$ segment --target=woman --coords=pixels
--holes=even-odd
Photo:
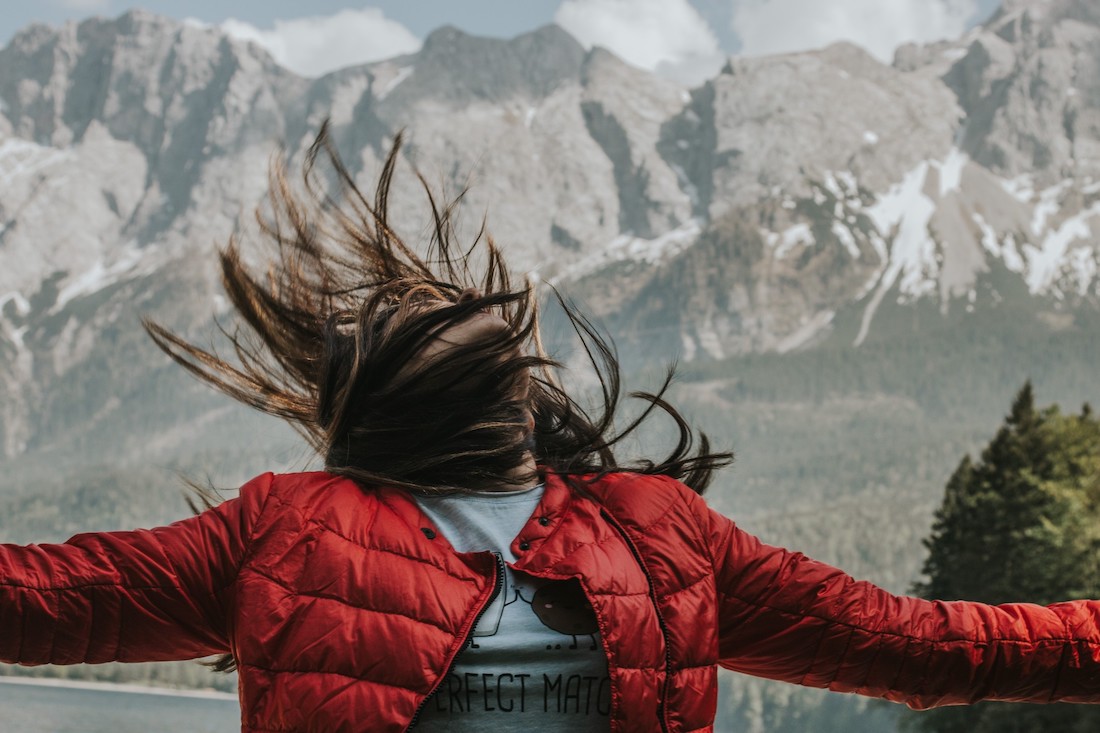
[[[690,428],[658,391],[643,416],[615,434],[611,426],[620,391],[613,353],[581,316],[565,308],[601,378],[604,411],[592,419],[562,388],[540,344],[532,287],[512,288],[502,257],[489,239],[460,254],[452,248],[451,207],[435,207],[433,245],[426,257],[415,254],[388,227],[387,196],[398,147],[388,157],[373,204],[362,198],[322,132],[308,159],[304,200],[290,189],[279,162],[272,178],[273,213],[261,223],[278,252],[268,273],[253,275],[232,240],[221,256],[226,289],[251,337],[228,334],[237,358],[232,363],[147,323],[156,343],[192,372],[236,399],[294,423],[325,460],[324,472],[258,476],[234,498],[185,521],[150,531],[87,534],[59,545],[0,548],[0,661],[29,664],[186,659],[222,653],[221,668],[238,668],[243,731],[486,730],[708,731],[714,722],[717,664],[754,675],[892,699],[917,708],[985,699],[1094,701],[1100,694],[1100,605],[1093,602],[998,607],[897,597],[798,554],[764,545],[706,506],[699,494],[731,454],[710,452],[705,436],[694,456]],[[621,468],[612,449],[656,408],[676,419],[680,440],[665,461]],[[333,165],[340,199],[325,196],[314,163],[324,152]]]

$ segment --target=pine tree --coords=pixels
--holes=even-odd
[[[965,455],[946,485],[943,504],[936,512],[924,568],[926,580],[915,587],[915,592],[926,598],[974,600],[989,603],[1024,601],[1046,604],[1075,598],[1100,596],[1100,424],[1086,403],[1080,415],[1062,415],[1057,405],[1037,410],[1030,381],[1018,392],[1005,422],[976,463]],[[1100,713],[1091,706],[1041,706],[988,703],[966,708],[947,708],[916,715],[904,727],[934,733],[1006,733],[1040,731],[1100,731]]]

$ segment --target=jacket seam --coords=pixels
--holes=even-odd
[[[700,521],[699,518],[691,505],[691,498],[682,492],[680,497],[684,504],[688,514],[696,528],[701,546],[703,547],[712,569],[716,568],[716,558],[715,549],[707,539],[707,533]],[[695,497],[700,500],[702,499],[696,493]]]
[[[264,666],[246,662],[240,662],[242,666],[248,667],[272,674],[305,675],[313,676],[318,674],[336,676],[389,688],[403,690],[418,695],[423,694],[422,688],[415,688],[402,685],[384,682],[372,678],[347,673],[328,670],[302,669],[282,669]]]
[[[856,636],[856,629],[849,629],[844,648],[837,657],[837,661],[834,668],[827,685],[830,686],[836,682],[846,659],[853,640]],[[810,667],[803,679],[805,679],[812,673],[820,651],[820,645],[817,651],[816,651]]]
[[[546,569],[555,568],[561,563],[584,548],[593,547],[598,547],[616,538],[618,535],[614,533],[609,533],[602,538],[596,539],[591,542],[579,542],[561,554],[548,556],[545,562]],[[540,546],[544,546],[546,541],[543,541]],[[578,577],[574,573],[571,577]]]
[[[645,595],[646,598],[649,598],[649,591],[635,591],[630,593],[626,593],[617,591],[599,591],[588,589],[589,592],[600,597],[621,598],[634,598],[638,595]]]
[[[648,532],[654,526],[666,518],[673,510],[678,502],[674,500],[668,504],[659,514],[650,521],[644,525],[637,525],[638,531],[644,533]]]
[[[1081,637],[1043,637],[1031,639],[1019,639],[995,637],[981,638],[962,637],[946,639],[931,639],[920,636],[880,629],[874,629],[841,620],[812,613],[805,613],[777,607],[766,603],[752,602],[730,593],[719,591],[718,595],[757,609],[766,609],[798,618],[818,620],[830,624],[835,624],[874,636],[887,636],[938,645],[961,643],[976,644],[1008,643],[1021,645],[1043,643],[1083,643],[1100,647],[1100,638],[1092,639]]]
[[[1069,652],[1069,648],[1063,648],[1055,673],[1054,681],[1051,688],[1051,692],[1047,702],[1055,702],[1058,686],[1060,683],[1062,674],[1066,665],[1066,659]],[[1064,630],[1069,634],[1069,629],[1065,619],[1063,617],[1062,622]]]
[[[877,638],[877,643],[874,654],[866,666],[866,673],[857,689],[865,691],[868,687],[877,662],[880,655],[885,644],[885,639],[881,638]]]
[[[933,665],[934,657],[930,654],[925,654],[924,664],[920,674],[918,683],[915,690],[907,695],[910,698],[919,697],[925,694],[926,683],[929,679],[929,672]]]
[[[658,596],[658,599],[662,601],[669,599],[688,591],[703,582],[709,578],[713,578],[713,576],[706,573],[704,573],[697,578],[667,593]]]
[[[699,669],[709,669],[713,670],[717,664],[716,662],[706,663],[678,666],[673,669],[673,674],[677,674],[681,672],[687,672]]]
[[[413,555],[377,545],[369,545],[348,536],[327,524],[322,520],[314,517],[306,521],[368,552],[379,552],[402,558],[432,567],[453,578],[463,580],[467,579],[453,573],[444,565],[429,558]]]
[[[810,656],[806,670],[800,679],[798,684],[802,686],[806,686],[806,682],[813,670],[818,657],[829,636],[830,629],[830,625],[825,625],[822,629],[812,654]],[[849,641],[854,634],[853,630],[849,628]]]
[[[42,587],[5,580],[0,580],[0,587],[12,587],[31,591],[56,593],[97,588],[114,588],[122,590],[184,590],[180,584],[147,585],[132,585],[121,582],[108,581],[98,582],[87,582],[68,585]],[[219,591],[211,591],[212,595]]]
[[[269,490],[256,515],[255,521],[250,525],[247,539],[243,537],[241,539],[244,544],[240,558],[233,569],[232,575],[216,588],[205,589],[206,596],[213,598],[219,596],[238,582],[241,571],[252,548],[255,531],[263,512],[274,493],[274,481],[272,476]],[[149,533],[163,555],[176,581],[175,588],[184,593],[191,593],[182,581],[177,565],[172,560],[172,554],[154,531]],[[228,620],[224,604],[219,600],[219,605],[224,606],[219,610],[220,624],[209,623],[213,620],[208,618],[203,619],[219,636],[228,637]],[[232,530],[227,520],[220,513],[213,514],[221,524],[227,536],[232,536]],[[241,502],[242,513],[247,510],[242,498],[238,496],[237,501]],[[203,608],[201,612],[204,617],[207,609]]]
[[[294,589],[278,579],[253,567],[250,571],[262,577],[295,596],[331,601],[347,607],[356,609],[366,612],[406,618],[412,621],[433,627],[448,635],[455,635],[455,630],[447,628],[437,624],[400,611],[384,610],[354,603],[331,596],[324,595],[312,592]]]
[[[904,663],[898,664],[890,682],[886,689],[893,691],[900,689],[899,683],[904,669]],[[901,659],[904,660],[910,658],[910,648],[915,640],[911,638],[905,638],[905,647]],[[879,654],[882,652],[880,648]]]
[[[226,584],[222,590],[230,587],[237,582],[244,567],[251,561],[254,554],[256,534],[270,502],[275,499],[276,491],[276,477],[272,475],[268,492],[260,506],[249,532],[246,544],[232,581]],[[280,496],[277,500],[280,505],[294,510],[303,519],[304,515],[298,507],[285,500]]]

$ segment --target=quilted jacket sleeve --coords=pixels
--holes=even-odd
[[[0,662],[27,664],[57,664],[150,661],[189,659],[228,651],[226,602],[271,482],[270,473],[245,484],[239,496],[191,518],[151,530],[78,534],[63,544],[22,546],[0,545]]]
[[[719,656],[723,666],[749,674],[835,690],[886,698],[917,709],[983,700],[1100,702],[1100,603],[1093,601],[1064,602],[1046,607],[1030,604],[986,605],[962,601],[944,602],[897,596],[795,552],[765,545],[698,501],[702,526],[709,533],[716,573],[719,610]]]

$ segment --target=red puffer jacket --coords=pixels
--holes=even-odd
[[[446,673],[496,586],[496,564],[490,553],[456,554],[409,497],[397,490],[362,490],[354,482],[322,473],[259,477],[242,488],[241,496],[193,518],[155,530],[80,535],[60,546],[0,547],[0,660],[27,664],[184,659],[231,651],[239,662],[243,731],[321,731],[404,730]],[[799,554],[763,545],[670,478],[618,474],[585,485],[550,475],[542,503],[514,541],[518,569],[538,577],[579,579],[597,615],[612,678],[612,730],[710,730],[716,706],[716,665],[792,682],[882,697],[920,707],[990,698],[1035,701],[1100,699],[1100,603],[988,606],[959,602],[938,603],[894,596]]]

